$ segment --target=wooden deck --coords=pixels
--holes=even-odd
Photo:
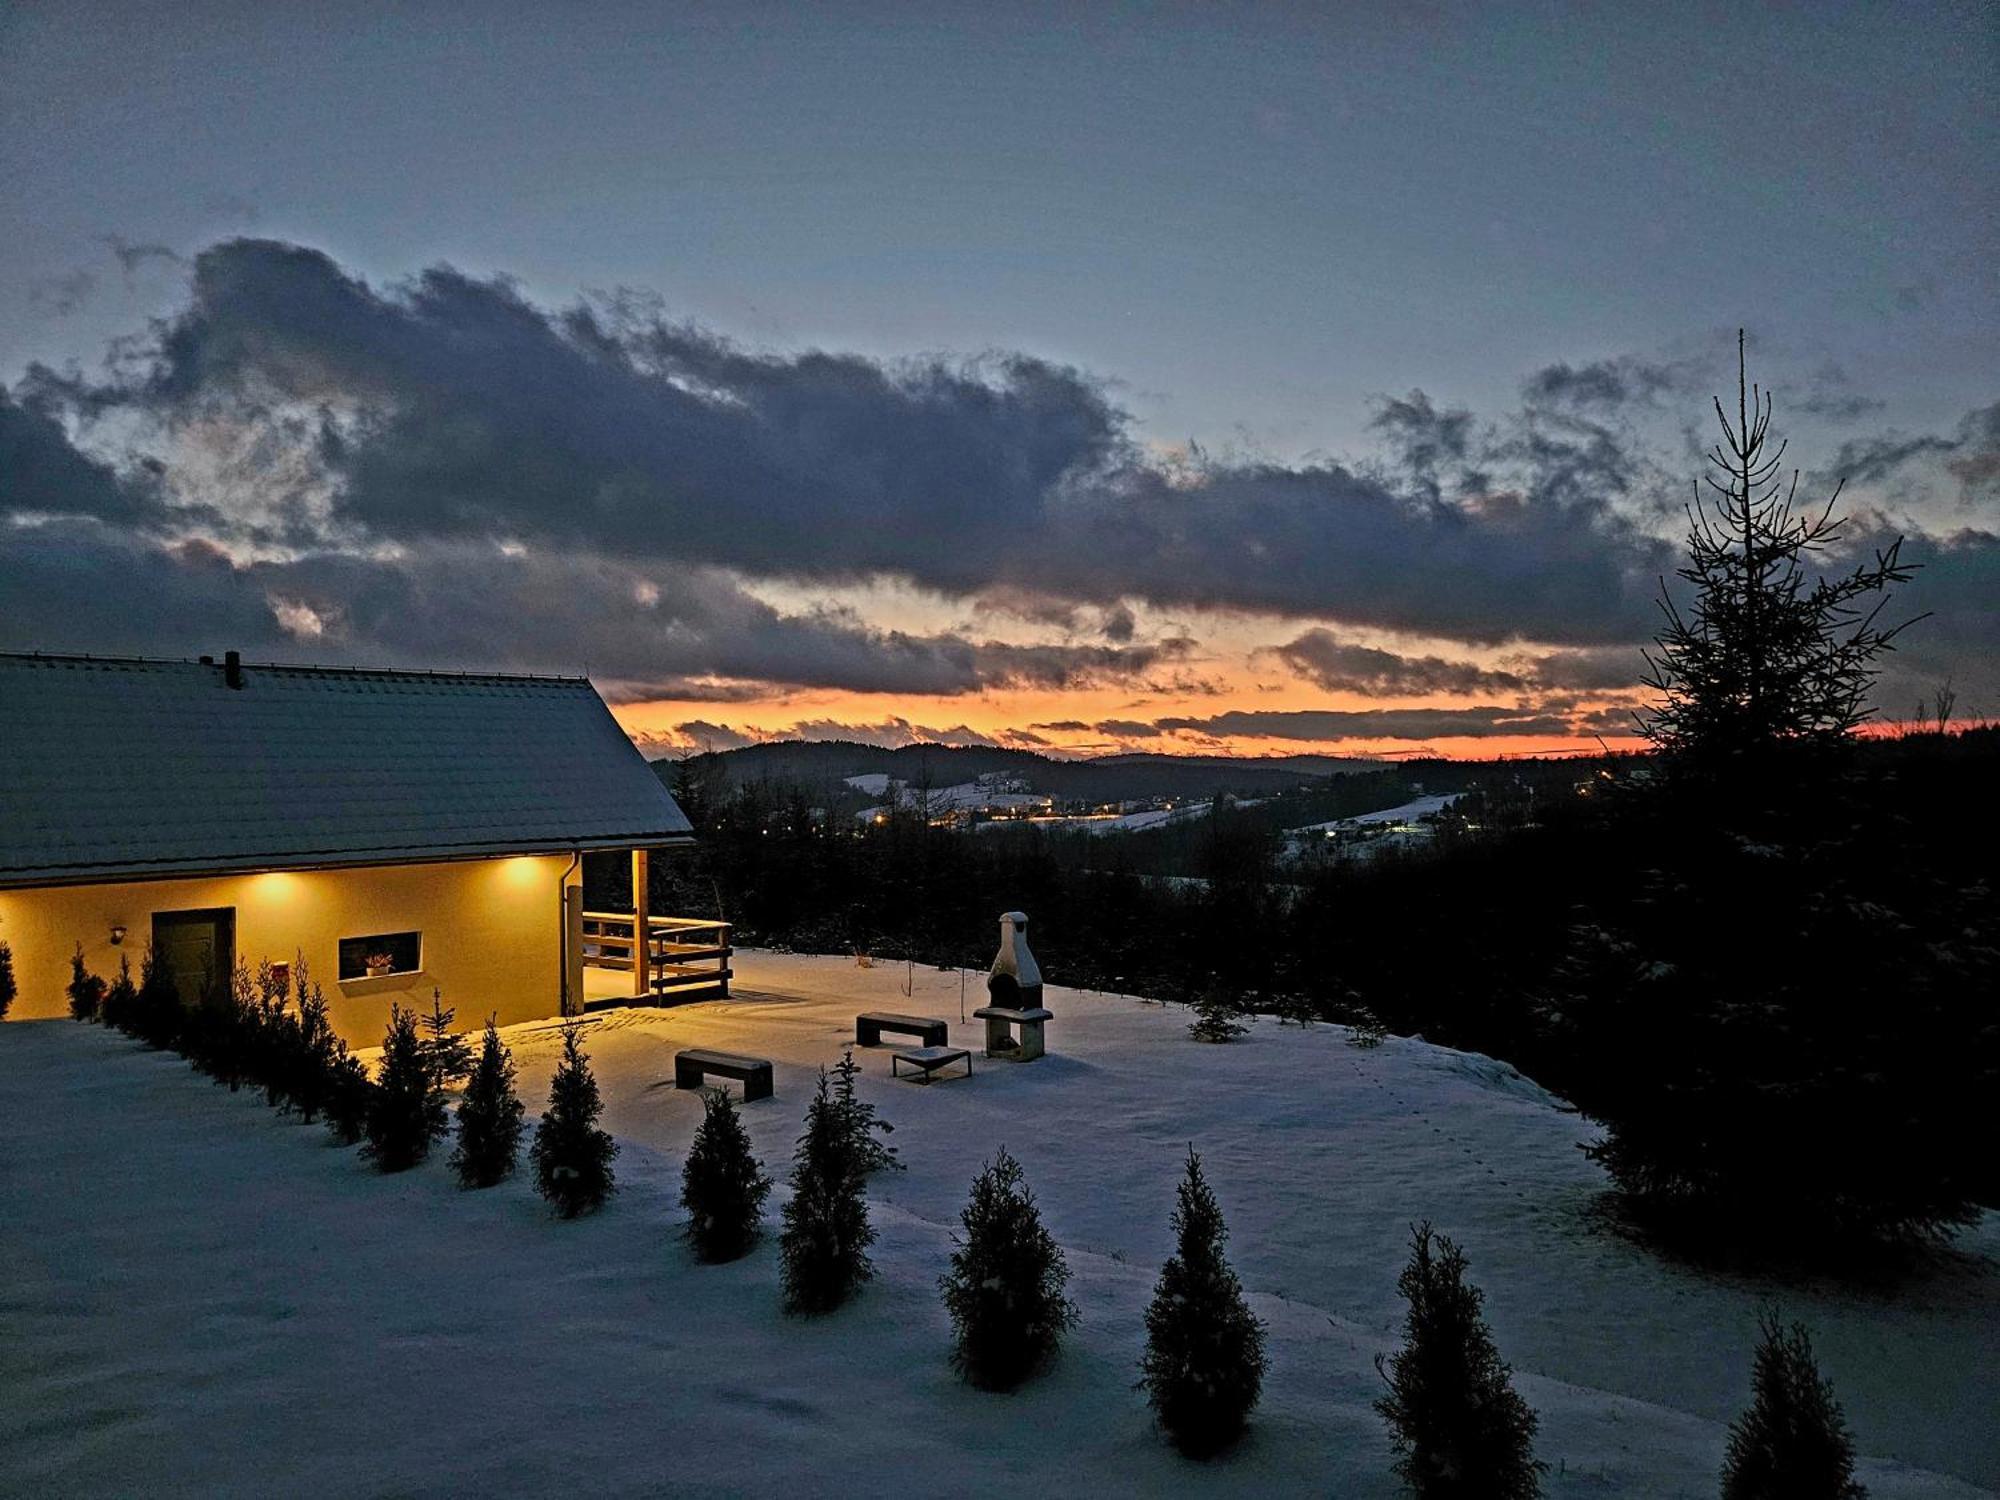
[[[659,1001],[727,997],[731,975],[731,925],[706,919],[665,916],[649,916],[643,953],[635,959],[635,923],[633,913],[583,912],[583,966],[632,974],[637,960],[646,963],[644,992]]]

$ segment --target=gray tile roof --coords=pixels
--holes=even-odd
[[[222,664],[0,653],[0,886],[622,847],[682,841],[692,830],[681,811],[585,679],[443,674],[244,664],[241,689],[229,688]]]

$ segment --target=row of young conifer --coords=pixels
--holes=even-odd
[[[476,1058],[437,999],[428,1017],[394,1006],[375,1078],[331,1031],[322,994],[299,961],[292,984],[269,964],[237,972],[228,991],[185,1009],[150,950],[135,984],[127,963],[109,985],[87,972],[79,949],[69,990],[72,1013],[176,1050],[229,1087],[261,1086],[271,1104],[308,1120],[324,1115],[337,1140],[359,1143],[384,1172],[416,1166],[451,1129],[446,1090],[463,1081],[451,1166],[465,1188],[493,1187],[516,1170],[525,1114],[512,1055],[489,1020]],[[1407,1304],[1404,1347],[1377,1362],[1388,1388],[1376,1405],[1390,1431],[1397,1472],[1421,1500],[1537,1497],[1545,1467],[1532,1453],[1537,1416],[1516,1391],[1482,1314],[1482,1292],[1466,1280],[1463,1250],[1426,1224],[1417,1225],[1398,1287]],[[1160,1425],[1183,1454],[1206,1458],[1227,1448],[1243,1434],[1268,1368],[1264,1333],[1223,1250],[1228,1229],[1192,1147],[1171,1221],[1176,1243],[1148,1306],[1141,1382]],[[975,1387],[1010,1391],[1047,1366],[1080,1314],[1065,1292],[1071,1274],[1016,1161],[1003,1147],[974,1181],[940,1291],[954,1331],[952,1365]],[[866,1177],[901,1163],[882,1136],[894,1129],[857,1095],[852,1052],[818,1078],[795,1151],[778,1249],[785,1307],[807,1316],[835,1311],[873,1277]],[[1732,1426],[1722,1480],[1722,1500],[1861,1500],[1843,1416],[1802,1328],[1766,1315],[1755,1360],[1753,1405]],[[682,1170],[683,1235],[700,1261],[734,1261],[757,1244],[771,1188],[731,1096],[712,1088]],[[597,1125],[602,1101],[576,1026],[570,1024],[530,1154],[539,1191],[564,1218],[599,1207],[614,1190],[615,1141]]]
[[[464,1082],[451,1165],[465,1187],[492,1186],[514,1171],[525,1111],[514,1090],[515,1064],[490,1021],[478,1056],[452,1028],[456,1014],[435,993],[428,1016],[393,1005],[380,1062],[373,1076],[332,1029],[323,992],[301,957],[288,969],[263,961],[254,973],[244,965],[194,1003],[184,1003],[155,951],[147,948],[136,980],[126,957],[111,982],[88,971],[80,946],[73,956],[67,1003],[73,1018],[103,1023],[158,1048],[178,1051],[198,1069],[234,1090],[257,1088],[271,1106],[310,1123],[323,1119],[341,1145],[358,1145],[383,1172],[403,1171],[421,1162],[451,1130],[447,1090]],[[600,1100],[573,1028],[565,1028],[564,1055],[531,1150],[540,1189],[559,1213],[570,1217],[600,1203],[611,1190],[614,1141],[596,1125]]]

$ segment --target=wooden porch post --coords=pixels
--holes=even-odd
[[[633,901],[633,996],[646,998],[651,992],[651,973],[649,911],[649,855],[646,849],[634,849],[631,856]]]

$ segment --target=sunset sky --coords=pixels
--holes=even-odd
[[[0,12],[0,647],[591,673],[644,747],[727,746],[776,735],[1005,744],[1060,751],[1493,753],[1581,745],[1629,733],[1645,642],[1719,391],[1732,390],[1738,325],[1813,493],[1844,477],[1856,553],[1901,533],[1923,569],[1895,608],[1931,616],[1905,636],[1878,696],[1890,716],[1951,681],[1964,713],[2000,713],[2000,192],[1995,185],[2000,26],[1992,6],[1021,6],[163,6],[101,2]]]

